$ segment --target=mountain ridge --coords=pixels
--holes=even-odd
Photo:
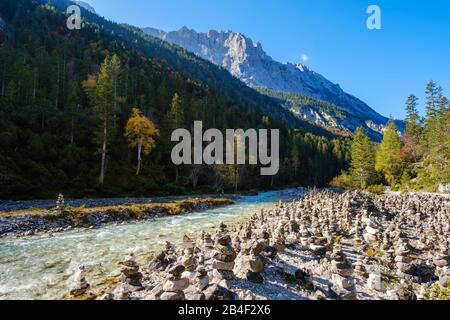
[[[256,42],[242,34],[228,30],[222,31],[212,30],[202,33],[184,26],[177,31],[167,32],[153,28],[143,28],[144,32],[162,40],[182,47],[189,51],[226,69],[233,75],[252,88],[266,88],[272,91],[296,94],[308,97],[335,105],[357,120],[348,121],[348,126],[345,122],[336,126],[337,129],[340,125],[351,131],[355,131],[358,126],[364,126],[376,139],[380,139],[384,127],[389,119],[381,115],[361,100],[346,92],[337,84],[333,83],[303,64],[294,64],[287,62],[282,63],[274,60],[265,52],[260,42]],[[402,122],[396,123],[402,130]],[[303,114],[299,117],[305,118]]]

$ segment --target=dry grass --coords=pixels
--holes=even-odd
[[[233,200],[217,198],[195,198],[164,203],[135,204],[90,208],[81,207],[77,208],[67,207],[61,211],[36,209],[24,210],[14,212],[0,213],[0,217],[36,216],[40,216],[49,220],[55,220],[67,218],[71,219],[75,226],[81,226],[91,215],[100,214],[105,214],[114,220],[142,220],[150,216],[159,216],[178,215],[187,212],[191,212],[203,208],[210,208],[234,204]]]

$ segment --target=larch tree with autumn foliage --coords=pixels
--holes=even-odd
[[[131,117],[129,119],[126,125],[125,131],[125,135],[129,142],[130,148],[137,148],[137,153],[138,161],[136,175],[139,175],[141,170],[142,155],[149,155],[156,145],[154,137],[159,136],[159,131],[151,120],[142,114],[142,112],[137,108],[133,108]]]

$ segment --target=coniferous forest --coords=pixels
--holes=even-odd
[[[351,150],[351,166],[349,172],[345,172],[340,176],[333,180],[332,185],[345,189],[360,188],[380,192],[384,191],[384,185],[390,186],[394,190],[410,191],[423,190],[431,192],[449,192],[450,174],[450,107],[449,100],[443,94],[443,88],[431,80],[425,87],[426,99],[425,104],[426,114],[423,118],[419,113],[418,109],[420,101],[415,94],[408,95],[405,106],[407,116],[405,120],[406,128],[404,133],[399,132],[394,121],[390,121],[384,133],[382,142],[378,145],[371,141],[360,127],[353,139]]]
[[[0,15],[4,23],[0,42],[0,199],[54,198],[59,191],[71,197],[125,196],[143,196],[252,190],[291,186],[326,186],[330,180],[348,167],[350,156],[349,141],[298,119],[279,105],[278,101],[254,91],[222,69],[189,53],[185,50],[153,38],[128,25],[118,25],[83,10],[83,29],[70,31],[66,27],[66,15],[62,13],[68,5],[68,1],[1,0]],[[170,160],[171,149],[170,134],[175,127],[191,130],[195,120],[202,120],[205,128],[280,129],[280,171],[275,177],[261,177],[257,166],[173,166]]]

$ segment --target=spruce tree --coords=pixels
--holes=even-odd
[[[402,147],[401,140],[396,128],[394,121],[390,120],[387,127],[383,137],[383,140],[376,154],[375,170],[383,174],[385,178],[389,185],[394,186],[399,180],[401,176],[402,172],[402,166],[401,151]]]
[[[111,142],[110,139],[113,135],[113,130],[115,126],[116,117],[115,114],[115,106],[113,84],[111,72],[111,58],[107,57],[100,67],[98,78],[91,76],[84,82],[84,86],[91,99],[95,116],[97,120],[98,126],[96,134],[98,143],[102,146],[100,147],[101,157],[101,166],[99,180],[100,185],[104,185],[106,166],[106,160],[108,147]]]
[[[168,136],[170,137],[172,132],[177,129],[184,127],[184,111],[181,99],[177,92],[175,93],[172,99],[172,101],[170,106],[170,110],[167,116],[167,124],[166,128],[168,132]],[[176,165],[175,172],[175,180],[177,184],[179,180],[179,169]]]
[[[422,132],[421,119],[417,109],[418,105],[418,98],[412,93],[408,98],[406,102],[406,117],[405,121],[406,125],[406,129],[402,140],[403,142],[402,157],[405,161],[410,163],[414,163],[418,161],[420,157],[420,149],[419,142]]]
[[[405,133],[413,136],[416,138],[418,138],[420,134],[421,129],[420,124],[420,116],[418,112],[418,101],[419,99],[413,94],[411,94],[408,98],[406,102],[406,120],[405,118],[406,125],[406,129]]]
[[[352,179],[355,183],[357,187],[365,189],[372,183],[375,177],[374,163],[375,163],[374,149],[371,141],[364,131],[362,127],[359,127],[356,132],[351,149],[351,173]]]

